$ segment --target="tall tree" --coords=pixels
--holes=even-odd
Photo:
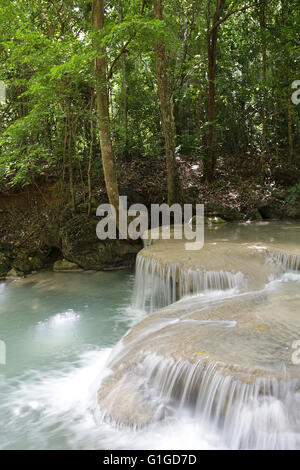
[[[204,165],[204,172],[206,181],[210,181],[213,179],[216,163],[217,162],[214,147],[215,117],[216,93],[216,81],[217,63],[218,41],[220,26],[231,16],[236,13],[241,12],[249,8],[249,4],[244,5],[238,9],[239,0],[234,0],[229,3],[229,8],[225,8],[227,3],[226,0],[207,0],[207,25],[206,36],[207,46],[208,68],[208,96],[207,119],[207,137],[206,141],[207,145],[207,153]],[[212,4],[215,3],[215,8],[212,14]]]
[[[109,107],[109,98],[106,68],[106,52],[104,47],[100,45],[98,50],[98,54],[95,60],[96,86],[96,90],[97,112],[99,133],[102,159],[106,188],[110,204],[115,208],[117,216],[117,227],[119,218],[119,193],[115,165],[115,160],[112,143],[110,126]],[[93,27],[96,32],[104,32],[105,21],[104,6],[104,0],[93,0],[92,9],[92,21]]]
[[[208,122],[207,127],[207,155],[204,164],[205,179],[208,181],[212,180],[216,163],[216,158],[214,150],[214,134],[215,124],[214,126],[215,114],[216,86],[215,85],[217,62],[217,45],[220,22],[220,19],[224,10],[226,0],[217,0],[215,11],[211,20],[211,1],[208,0],[207,17],[207,46],[208,68],[208,101],[207,118]]]
[[[266,33],[267,29],[266,14],[266,10],[267,0],[260,0],[260,26],[262,37],[262,91],[263,95],[262,112],[262,139],[261,162],[260,161],[262,173],[265,169],[266,160],[267,148],[267,42]]]
[[[164,37],[161,35],[155,42],[155,61],[156,73],[161,111],[163,128],[165,140],[166,161],[167,167],[168,205],[179,202],[181,198],[180,193],[181,193],[180,188],[177,165],[175,155],[175,143],[174,120],[171,106],[168,83],[167,70],[167,64]],[[154,0],[154,8],[155,18],[162,21],[163,19],[163,0]]]
[[[123,150],[125,159],[129,158],[128,157],[128,100],[127,79],[126,56],[124,52],[121,57],[121,65],[122,83],[121,92],[123,108],[124,133],[124,145]],[[119,16],[119,20],[121,23],[124,19],[123,6],[123,0],[119,0],[118,4]]]

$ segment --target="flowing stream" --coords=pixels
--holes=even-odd
[[[213,270],[209,275],[188,277],[188,285],[183,278],[181,293],[174,285],[176,266],[171,267],[162,285],[160,276],[147,266],[148,260],[137,263],[137,281],[134,288],[134,272],[78,273],[67,274],[41,273],[19,280],[0,283],[0,339],[6,343],[6,365],[0,365],[0,449],[165,449],[300,448],[300,392],[297,381],[288,386],[268,382],[277,392],[262,399],[259,389],[253,385],[250,395],[242,385],[231,382],[228,374],[225,380],[208,367],[203,376],[194,368],[192,373],[186,362],[177,363],[149,355],[141,364],[143,385],[151,383],[151,396],[159,409],[166,397],[173,401],[163,419],[156,420],[141,428],[118,426],[104,417],[97,400],[99,384],[110,376],[113,362],[124,354],[122,337],[132,327],[148,316],[149,312],[165,306],[183,297],[162,320],[164,324],[149,323],[154,332],[166,326],[176,334],[192,322],[200,322],[192,313],[216,304],[236,299],[243,304],[246,297],[243,274]],[[243,364],[250,363],[271,367],[276,371],[291,367],[291,371],[299,377],[299,366],[292,365],[292,342],[300,338],[300,277],[298,260],[281,256],[269,254],[275,264],[283,266],[284,272],[270,279],[254,296],[261,299],[256,310],[259,340],[251,334],[247,341],[241,332],[234,337],[237,325],[243,324],[242,308],[236,315],[221,312],[217,320],[201,319],[200,326],[214,333],[209,338],[203,329],[203,349],[209,349],[212,336],[216,346],[214,351],[235,362],[237,355]],[[288,249],[299,247],[300,224],[256,224],[250,227],[233,224],[210,230],[207,234],[207,240],[224,243],[228,242],[277,243],[277,247]],[[175,383],[179,378],[185,385],[203,381],[195,401],[192,397],[193,389]],[[275,320],[268,335],[263,336],[263,323],[274,316]],[[222,404],[226,400],[226,413],[221,416],[218,410]],[[238,396],[238,402],[228,402],[228,397]],[[178,396],[175,402],[171,396],[174,390]],[[160,333],[160,343],[168,337]],[[174,319],[180,310],[180,322]],[[196,286],[191,293],[187,285]],[[225,394],[234,387],[231,395]]]

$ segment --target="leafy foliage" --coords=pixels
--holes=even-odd
[[[291,104],[291,83],[299,77],[300,14],[297,1],[265,0],[266,28],[262,30],[260,20],[260,2],[226,1],[218,38],[216,86],[216,110],[214,123],[208,122],[207,107],[208,98],[207,23],[219,0],[165,0],[164,22],[154,19],[152,2],[139,0],[106,0],[106,26],[104,36],[91,30],[91,0],[0,0],[0,79],[7,85],[7,103],[0,106],[0,183],[6,185],[25,185],[42,175],[52,175],[63,181],[74,178],[69,184],[81,185],[86,188],[89,163],[92,154],[92,174],[96,180],[102,175],[98,137],[96,130],[93,63],[100,43],[105,46],[108,64],[111,124],[116,157],[119,164],[149,157],[161,159],[164,151],[164,146],[156,84],[153,45],[159,35],[164,37],[168,60],[168,74],[175,125],[177,153],[197,158],[200,164],[206,155],[206,135],[209,123],[214,126],[217,161],[251,156],[259,161],[262,150],[263,110],[265,97],[267,112],[266,140],[268,159],[268,177],[272,174],[273,168],[293,164],[299,167],[299,107]],[[262,51],[266,45],[266,85],[262,73]],[[290,198],[298,197],[299,184],[291,189]]]

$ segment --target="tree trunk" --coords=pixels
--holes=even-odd
[[[265,33],[266,33],[266,5],[265,0],[261,0],[260,5],[261,5],[260,16],[260,26],[262,34],[262,81],[263,95],[262,118],[262,143],[261,164],[260,162],[262,172],[264,172],[266,163],[267,147],[267,49]]]
[[[91,95],[90,116],[90,147],[89,152],[88,169],[87,173],[88,181],[88,217],[90,217],[91,213],[92,190],[92,180],[91,182],[92,166],[93,151],[94,143],[94,126],[93,119],[94,97],[94,91],[92,88]]]
[[[293,126],[292,119],[291,100],[290,94],[288,92],[287,99],[287,114],[288,128],[288,132],[289,152],[289,162],[292,163],[293,159],[293,155],[294,151],[293,146],[293,132],[292,130]]]
[[[167,64],[165,50],[165,45],[162,37],[155,42],[155,61],[159,98],[160,102],[163,128],[165,140],[166,161],[167,167],[168,204],[171,205],[176,202],[180,202],[181,196],[178,173],[175,156],[174,131],[174,123],[169,94],[167,74]],[[154,0],[154,11],[156,19],[163,20],[163,9],[162,0]]]
[[[215,83],[217,64],[217,49],[219,25],[219,21],[224,10],[225,0],[218,0],[212,23],[212,27],[210,27],[210,11],[208,11],[207,32],[207,44],[208,66],[208,96],[207,119],[208,122],[207,127],[207,137],[206,141],[207,149],[207,155],[204,164],[204,176],[207,183],[213,179],[216,163],[216,158],[214,149],[215,113],[216,91]]]
[[[173,99],[172,113],[173,115],[175,130],[175,138],[176,146],[178,146],[182,145],[182,131],[180,115],[180,110],[179,105],[174,96]]]
[[[72,160],[73,146],[73,132],[71,116],[70,107],[68,103],[67,117],[68,127],[68,145],[67,143],[68,148],[67,155],[68,159],[69,179],[69,187],[71,199],[71,209],[73,214],[75,214],[76,210],[75,199],[74,189],[73,174],[73,164]]]
[[[123,153],[126,161],[128,158],[128,108],[127,85],[127,78],[126,61],[126,57],[123,53],[121,57],[122,77],[122,99],[123,103],[124,133],[124,142]],[[122,22],[124,18],[123,11],[123,4],[122,0],[119,0],[119,21]]]
[[[289,158],[289,162],[290,164],[293,160],[294,147],[293,142],[293,129],[292,112],[290,90],[290,62],[288,42],[288,38],[286,38],[284,42],[284,64],[286,84],[286,110],[287,126],[288,136]],[[284,26],[286,26],[286,16],[288,13],[288,9],[287,5],[283,2],[282,11],[282,21]]]
[[[215,30],[212,35],[212,36],[208,41],[208,105],[207,118],[208,122],[207,129],[207,158],[205,164],[205,177],[207,181],[211,181],[213,178],[215,166],[214,139],[214,130],[215,108],[216,91],[215,87],[216,67],[217,36],[217,30]]]
[[[115,208],[117,216],[117,225],[118,227],[119,215],[119,194],[115,166],[115,162],[112,144],[109,114],[109,98],[107,81],[106,66],[105,49],[100,46],[98,56],[95,60],[96,86],[96,90],[97,112],[101,151],[106,189],[110,204]],[[93,0],[92,11],[92,20],[94,31],[104,31],[104,0]]]

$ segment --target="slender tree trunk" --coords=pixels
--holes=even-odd
[[[260,164],[262,172],[264,172],[266,163],[267,147],[267,47],[265,34],[266,32],[266,0],[260,0],[260,26],[262,34],[262,81],[263,95],[262,118],[262,147],[261,160]]]
[[[215,87],[216,67],[217,36],[217,31],[214,31],[211,38],[208,41],[208,106],[207,117],[208,121],[207,130],[207,160],[205,166],[205,176],[207,181],[211,181],[213,179],[215,164],[214,141],[214,131],[215,109],[216,91]]]
[[[94,90],[91,91],[92,97],[91,95],[90,116],[90,147],[88,165],[87,178],[88,176],[88,217],[90,217],[91,213],[92,188],[91,176],[92,168],[93,149],[94,145],[94,126],[93,119],[94,97]]]
[[[161,109],[162,121],[165,140],[166,161],[167,167],[168,204],[170,205],[180,201],[181,197],[180,187],[175,155],[174,132],[174,123],[171,106],[168,86],[167,71],[167,64],[165,50],[165,45],[163,39],[159,38],[155,44],[155,57],[156,73],[158,86],[158,90]],[[162,0],[154,0],[154,11],[156,19],[163,20],[163,9]]]
[[[181,145],[182,143],[182,129],[181,125],[182,123],[180,119],[180,110],[179,106],[178,101],[177,102],[174,96],[173,99],[173,103],[172,110],[175,128],[175,138],[176,146]]]
[[[208,12],[207,31],[207,44],[208,66],[208,96],[207,119],[208,120],[206,146],[207,144],[207,154],[204,166],[204,176],[207,183],[213,179],[216,163],[216,157],[214,149],[215,117],[216,88],[215,84],[217,65],[217,50],[219,26],[218,23],[223,13],[225,4],[225,0],[218,0],[217,3],[215,12],[213,16],[212,27],[210,27],[210,8]]]
[[[287,37],[284,42],[284,68],[285,70],[284,77],[286,81],[286,111],[287,125],[288,137],[289,159],[288,159],[290,164],[293,160],[294,147],[293,144],[293,135],[292,128],[293,130],[292,115],[291,99],[290,92],[290,72],[289,74],[290,66],[289,52],[288,41]],[[288,12],[288,5],[283,2],[282,9],[282,21],[284,26],[286,26],[286,20]]]
[[[68,127],[68,151],[67,153],[68,157],[69,179],[69,186],[71,198],[71,203],[72,213],[74,214],[76,211],[75,199],[74,188],[73,167],[72,157],[73,145],[73,133],[71,117],[70,108],[68,105],[67,117]]]
[[[128,108],[127,85],[127,78],[126,61],[126,57],[123,53],[121,57],[122,77],[122,99],[123,103],[124,135],[124,146],[123,151],[126,161],[128,157]],[[122,22],[124,18],[123,11],[123,4],[122,0],[119,0],[119,21]]]
[[[289,152],[289,162],[292,163],[293,159],[294,148],[293,147],[293,134],[292,129],[293,125],[292,120],[291,99],[290,94],[288,92],[287,99],[287,114],[288,128],[288,132]]]
[[[66,181],[65,180],[66,168],[66,157],[68,138],[68,119],[66,116],[65,121],[64,137],[63,152],[63,163],[62,178],[62,182]]]
[[[101,151],[106,189],[110,204],[115,208],[117,216],[117,224],[118,226],[119,214],[119,194],[116,174],[114,154],[112,144],[109,114],[109,97],[107,79],[106,66],[105,49],[100,46],[98,56],[95,60],[96,86],[96,90],[97,112]],[[103,31],[105,18],[104,13],[104,0],[93,0],[92,11],[92,20],[94,31]]]

